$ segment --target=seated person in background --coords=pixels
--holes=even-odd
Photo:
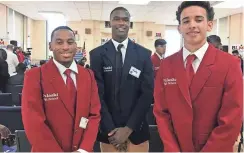
[[[24,74],[26,70],[26,67],[24,63],[19,63],[16,68],[16,74],[10,77],[8,81],[8,85],[23,85],[24,78]]]
[[[86,62],[87,62],[87,61],[86,57],[84,57],[78,61],[78,64],[84,67]]]
[[[233,52],[232,50],[232,54],[240,59],[241,63],[241,69],[243,73],[243,59],[241,55],[240,55],[238,50],[234,50]]]
[[[0,125],[0,131],[1,139],[6,138],[10,135],[8,134],[11,134],[11,131],[5,126],[1,124]]]
[[[41,66],[46,63],[46,60],[40,60],[40,66]]]
[[[8,68],[8,64],[6,60],[7,58],[7,54],[5,50],[4,49],[0,49],[0,93],[3,92],[7,91],[6,90],[6,88],[7,82],[10,76],[9,77]]]
[[[223,47],[221,42],[221,38],[219,36],[215,35],[211,35],[207,37],[207,42],[211,43],[214,47],[218,49],[223,50]]]

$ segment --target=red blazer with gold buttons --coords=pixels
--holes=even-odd
[[[32,146],[32,151],[37,152],[71,152],[80,149],[90,152],[92,151],[97,136],[100,119],[100,102],[99,100],[96,82],[94,78],[93,73],[89,74],[89,71],[78,65],[78,74],[76,75],[77,87],[77,93],[76,110],[75,114],[70,110],[74,109],[70,105],[67,88],[55,64],[51,60],[40,68],[33,68],[27,72],[26,71],[22,96],[22,117],[25,130],[29,141]],[[79,126],[82,117],[86,118],[89,120],[86,128],[84,129]],[[40,70],[41,68],[41,80],[43,89],[41,92],[40,77]]]

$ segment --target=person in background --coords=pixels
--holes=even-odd
[[[13,49],[14,49],[13,45],[7,45],[7,60],[6,60],[8,64],[8,71],[10,76],[14,73],[16,72],[16,67],[19,63],[19,61],[17,55],[13,53]]]
[[[49,48],[53,53],[53,58],[43,65],[41,67],[33,68],[25,73],[23,90],[22,93],[22,118],[25,131],[28,139],[32,147],[32,152],[79,152],[83,153],[92,152],[95,141],[97,136],[100,119],[100,110],[101,106],[99,100],[97,85],[92,71],[90,71],[76,64],[74,60],[74,56],[76,52],[76,47],[75,36],[73,30],[67,26],[61,26],[56,28],[55,28],[51,34],[51,41],[49,44]]]
[[[82,47],[77,47],[77,51],[74,57],[75,61],[77,62],[81,60],[83,56],[83,54],[81,48]]]
[[[0,135],[1,137],[0,138],[3,139],[8,138],[9,134],[11,134],[11,131],[5,126],[1,124],[0,125]],[[1,145],[1,144],[0,143],[0,145]]]
[[[40,60],[40,64],[39,62],[40,66],[41,66],[46,63],[46,60]]]
[[[207,42],[207,32],[211,31],[213,27],[214,10],[209,1],[185,1],[180,4],[176,13],[176,17],[179,23],[178,30],[182,34],[184,41],[183,48],[178,52],[168,57],[162,61],[156,79],[155,84],[154,97],[155,101],[153,110],[156,120],[160,137],[164,145],[164,152],[233,152],[233,148],[234,144],[237,139],[240,130],[243,117],[243,79],[239,64],[239,60],[231,55],[216,48],[210,43]]]
[[[240,54],[238,50],[234,50],[233,52],[232,50],[232,55],[233,55],[239,58],[241,62],[241,69],[243,73],[243,58]]]
[[[85,57],[84,57],[77,62],[77,63],[82,66],[84,67],[86,62],[87,62],[87,58]]]
[[[216,48],[220,50],[223,50],[223,47],[221,42],[221,38],[219,36],[215,35],[211,35],[207,37],[207,42],[210,43]]]
[[[156,75],[160,65],[161,60],[163,60],[165,56],[166,46],[167,42],[163,39],[157,39],[154,44],[156,50],[154,54],[151,57],[151,58],[153,65],[154,72],[154,76],[156,79]]]
[[[26,67],[24,63],[19,63],[16,68],[16,74],[10,77],[8,81],[8,85],[23,85],[24,80],[24,76],[26,69]]]
[[[7,54],[5,50],[4,49],[0,49],[0,92],[6,92],[6,87],[8,80],[10,76],[8,72],[8,63],[6,62],[7,58]]]
[[[21,63],[23,63],[25,59],[25,57],[23,53],[21,48],[20,47],[16,47],[15,46],[14,51],[16,54],[18,58],[18,61]]]

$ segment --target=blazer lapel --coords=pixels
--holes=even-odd
[[[126,80],[127,76],[129,73],[129,71],[131,67],[136,60],[137,59],[136,48],[135,50],[136,45],[129,39],[128,43],[128,47],[127,48],[125,57],[124,62],[122,73],[121,82],[120,87],[122,87],[122,86]]]
[[[210,66],[214,64],[215,59],[216,55],[216,50],[213,46],[209,44],[209,46],[201,63],[192,81],[191,87],[190,88],[190,92],[192,101],[194,101],[196,99],[204,85],[207,81],[209,78],[211,74],[211,71]]]
[[[109,40],[105,45],[104,43],[105,52],[103,53],[103,57],[109,60],[109,61],[112,65],[113,69],[115,68],[115,61],[116,51],[114,46],[112,40]]]
[[[51,85],[52,83],[53,88],[57,91],[62,103],[64,103],[63,104],[67,111],[73,119],[74,117],[74,113],[73,108],[70,104],[70,100],[68,94],[68,90],[61,75],[53,61],[54,60],[50,60],[48,64],[48,72],[53,72],[51,73],[47,73],[47,74],[50,79],[49,78]]]
[[[186,72],[185,69],[183,59],[183,52],[181,49],[181,51],[177,53],[175,60],[172,61],[173,69],[173,71],[175,75],[177,82],[179,88],[186,101],[189,105],[191,108],[192,106],[192,104],[190,95],[189,90],[189,86],[186,80],[187,80]]]

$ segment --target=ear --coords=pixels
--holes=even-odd
[[[212,32],[211,31],[213,27],[213,21],[208,21],[207,25],[208,23],[207,30],[208,32]]]
[[[52,51],[51,42],[49,42],[49,50]]]
[[[181,34],[181,27],[180,26],[182,25],[178,25],[177,28],[179,33]]]

